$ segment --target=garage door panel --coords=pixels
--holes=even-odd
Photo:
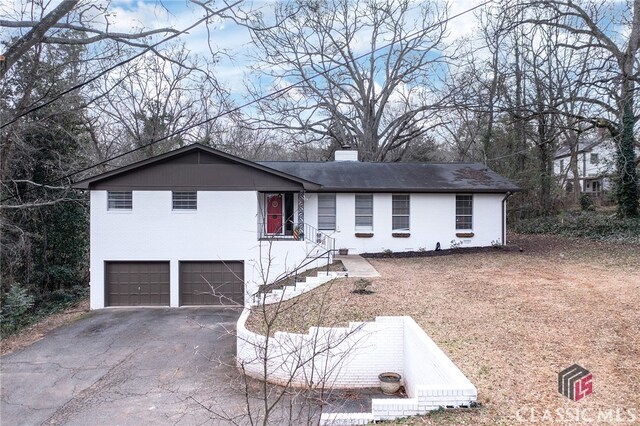
[[[138,306],[142,305],[157,306],[169,306],[169,262],[106,262],[106,277],[105,281],[107,301],[107,306]]]
[[[227,305],[244,304],[244,266],[242,262],[200,261],[196,262],[180,262],[180,305]]]

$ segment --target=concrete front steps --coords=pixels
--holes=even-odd
[[[317,276],[306,277],[304,281],[297,282],[295,285],[287,285],[280,289],[276,289],[264,295],[257,295],[256,304],[263,304],[268,305],[291,299],[301,295],[322,285],[334,279],[348,276],[347,272],[330,271],[330,272],[322,271],[317,273]]]

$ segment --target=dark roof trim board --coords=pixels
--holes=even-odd
[[[305,190],[309,190],[318,189],[319,185],[315,183],[259,164],[200,144],[195,143],[184,147],[121,167],[74,183],[72,187],[79,189],[90,189],[97,184],[108,180],[152,165],[166,162],[175,159],[193,152],[202,152],[239,164],[271,174],[303,186]]]

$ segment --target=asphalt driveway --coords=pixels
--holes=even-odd
[[[86,425],[204,424],[212,422],[208,406],[222,407],[231,413],[242,409],[242,396],[229,391],[229,384],[238,379],[238,371],[232,366],[236,340],[232,334],[240,311],[220,308],[174,308],[170,309],[108,309],[92,312],[73,323],[55,330],[29,347],[1,358],[1,390],[0,421],[2,425],[34,425],[47,424]]]

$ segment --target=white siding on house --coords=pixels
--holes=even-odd
[[[593,179],[603,177],[600,190],[610,190],[611,186],[609,176],[615,173],[615,148],[612,141],[606,141],[594,146],[587,152],[581,152],[577,154],[577,170],[581,191],[586,192],[593,192],[593,187],[585,187],[585,177],[590,185]],[[559,183],[566,189],[567,182],[572,182],[573,177],[573,173],[570,166],[571,155],[567,155],[560,158],[556,158],[553,163],[554,173],[559,179]],[[592,154],[597,154],[598,162],[592,162]],[[640,150],[637,149],[635,153],[640,154]],[[566,174],[566,181],[564,180]]]
[[[336,198],[337,232],[326,232],[336,239],[336,248],[348,248],[351,253],[378,252],[389,250],[396,252],[424,249],[433,251],[438,241],[443,249],[450,248],[452,240],[462,241],[462,247],[488,246],[495,242],[502,243],[502,200],[505,194],[473,194],[473,238],[461,238],[456,236],[455,218],[455,194],[422,194],[414,193],[410,195],[410,238],[393,237],[392,222],[392,193],[374,193],[373,231],[373,238],[360,238],[355,236],[356,232],[364,232],[355,229],[355,193],[337,193]],[[305,221],[317,228],[317,193],[307,193],[305,197]]]
[[[262,246],[262,257],[266,261],[268,242],[258,242],[257,225],[258,199],[255,191],[198,191],[197,210],[172,211],[172,191],[133,191],[133,209],[128,211],[107,211],[107,191],[92,190],[91,195],[90,267],[91,277],[91,309],[104,308],[104,261],[146,261],[161,260],[170,262],[170,306],[178,306],[179,261],[210,260],[245,261],[246,292],[252,294],[262,281],[259,264]],[[305,243],[300,241],[278,241],[273,243],[272,252],[271,279],[286,270],[291,270],[305,259]],[[245,301],[249,301],[249,296],[245,294]]]

